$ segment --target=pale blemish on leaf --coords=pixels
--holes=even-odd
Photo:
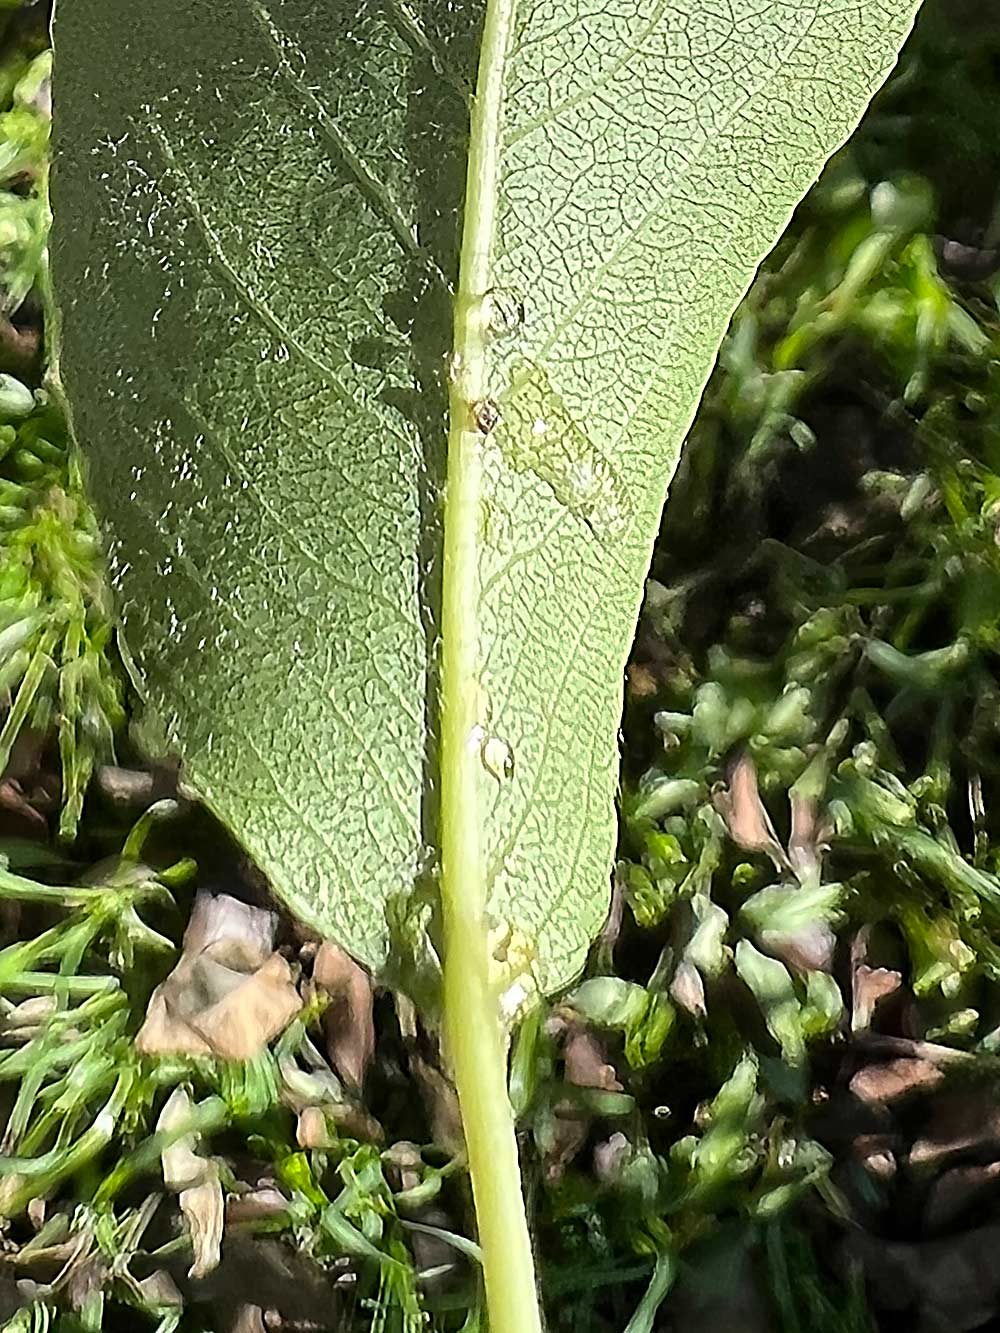
[[[543,368],[523,363],[515,368],[510,388],[499,399],[501,418],[494,430],[494,437],[510,466],[517,472],[530,471],[544,482],[567,511],[590,529],[597,538],[612,539],[621,535],[628,520],[625,490],[610,459],[604,456],[566,407]]]

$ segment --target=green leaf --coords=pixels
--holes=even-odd
[[[786,933],[806,930],[818,923],[826,923],[837,919],[837,909],[844,894],[844,885],[837,883],[803,885],[802,887],[779,884],[769,885],[747,898],[740,909],[740,914],[755,931],[771,931]]]
[[[649,990],[635,983],[609,976],[600,976],[587,979],[567,997],[567,1003],[584,1018],[595,1025],[619,1031],[625,1038],[625,1056],[632,1068],[642,1069],[655,1064],[673,1027],[675,1016],[673,1007],[665,995]]]
[[[805,1046],[800,1007],[789,970],[782,963],[758,951],[749,941],[744,939],[737,943],[734,953],[736,971],[758,1001],[768,1029],[780,1045],[783,1057],[789,1064],[799,1065],[805,1057]]]
[[[431,863],[436,845],[436,665],[448,351],[468,139],[468,91],[475,76],[483,3],[385,0],[319,6],[307,0],[187,0],[136,7],[119,0],[61,0],[55,26],[57,56],[54,275],[63,313],[61,372],[111,539],[111,565],[149,700],[150,735],[184,755],[191,777],[300,915],[377,965],[386,953],[385,899]],[[484,488],[479,535],[483,728],[510,746],[512,778],[483,773],[481,796],[491,908],[534,940],[546,988],[572,978],[606,909],[624,660],[667,482],[729,316],[794,205],[883,79],[913,15],[913,0],[870,0],[848,9],[775,0],[633,0],[623,5],[520,5],[504,70],[488,389],[503,418],[482,444]]]
[[[693,1191],[708,1193],[724,1188],[736,1176],[745,1172],[749,1164],[744,1158],[749,1136],[756,1128],[765,1101],[758,1091],[759,1065],[753,1053],[747,1050],[741,1057],[726,1082],[719,1090],[708,1109],[708,1124],[702,1137],[691,1144],[689,1163],[691,1175],[688,1188]]]
[[[676,1257],[671,1253],[666,1251],[658,1256],[654,1272],[647,1289],[640,1303],[625,1329],[625,1333],[651,1333],[657,1312],[673,1286],[677,1271]]]

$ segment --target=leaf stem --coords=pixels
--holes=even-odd
[[[477,86],[471,109],[469,155],[458,288],[455,305],[443,558],[441,695],[441,892],[445,951],[444,982],[446,1034],[463,1118],[482,1254],[491,1333],[540,1333],[541,1324],[512,1113],[507,1091],[505,1042],[489,970],[485,867],[481,839],[481,739],[479,597],[479,548],[482,459],[476,405],[487,397],[486,348],[492,245],[495,230],[505,69],[517,0],[488,0],[482,34]]]

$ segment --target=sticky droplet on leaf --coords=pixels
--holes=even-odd
[[[512,749],[507,742],[498,736],[486,735],[482,741],[480,753],[484,768],[500,783],[507,781],[513,776],[514,760]]]
[[[486,325],[490,335],[495,338],[506,336],[516,331],[525,321],[525,301],[511,290],[502,288],[489,291],[484,298],[484,309]]]

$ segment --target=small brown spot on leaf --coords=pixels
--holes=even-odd
[[[484,436],[488,435],[495,430],[501,419],[501,413],[497,402],[490,398],[480,400],[473,405],[473,417],[477,431]]]

